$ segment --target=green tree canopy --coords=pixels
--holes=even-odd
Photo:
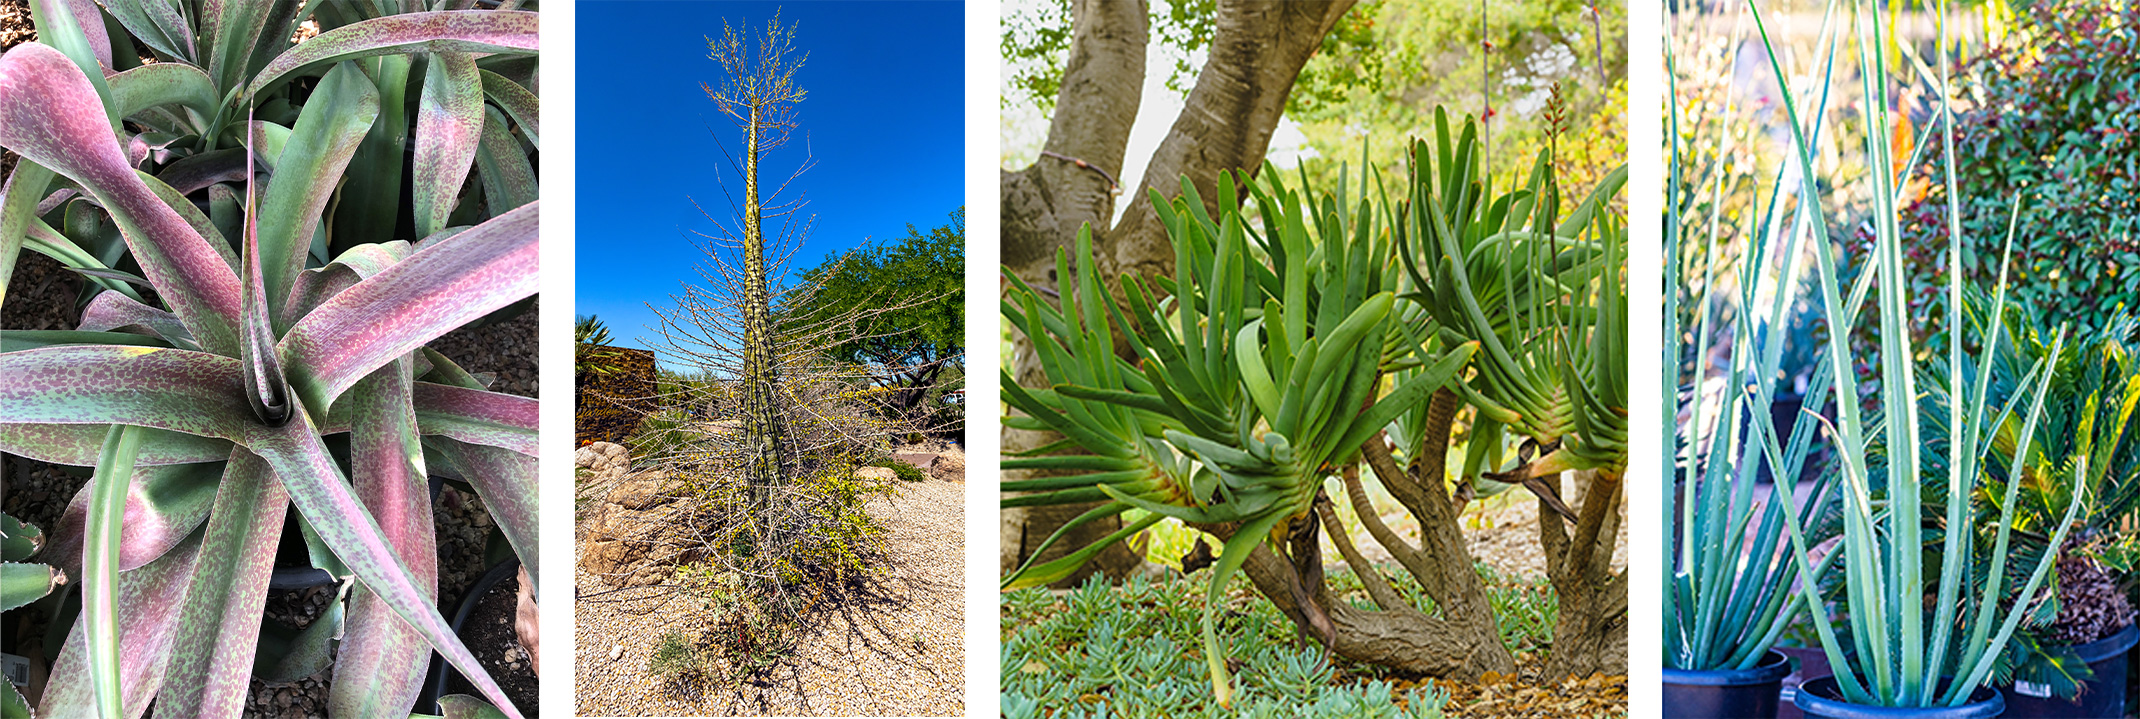
[[[891,404],[906,412],[922,401],[948,369],[964,363],[964,208],[951,211],[948,224],[924,232],[910,223],[907,236],[892,242],[876,242],[832,256],[803,274],[804,282],[818,287],[791,320],[810,323],[850,314],[854,317],[853,337],[834,346],[831,352],[835,359],[881,368],[879,384],[900,391]]]

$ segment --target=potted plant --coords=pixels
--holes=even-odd
[[[2140,325],[2123,309],[2105,313],[2052,364],[2053,335],[2032,311],[2009,305],[2000,324],[2007,332],[1989,366],[1992,401],[2003,401],[2021,392],[2029,367],[2049,366],[2051,388],[2043,416],[2017,475],[1993,471],[1978,504],[2003,496],[2006,483],[2021,485],[2014,510],[2018,553],[2025,557],[2056,556],[2050,591],[2037,608],[2038,620],[2023,623],[1996,674],[2015,714],[2040,717],[2120,716],[2124,715],[2127,653],[2140,638],[2132,606],[2113,575],[2130,572],[2135,536],[2125,529],[2140,505],[2140,489],[2129,480],[2138,468],[2128,427],[2140,398],[2140,372],[2124,342]],[[2074,529],[2062,545],[2050,545],[2045,529],[2056,525],[2060,510],[2085,496]],[[1995,434],[1990,450],[2004,463],[2014,458],[2020,428],[2011,420]],[[1988,299],[1971,292],[1963,303],[1976,327],[1988,324]]]
[[[1909,283],[1897,227],[1899,190],[1890,169],[1916,166],[1895,156],[1885,49],[1892,40],[1878,12],[1858,12],[1848,19],[1861,78],[1873,243],[1863,273],[1846,287],[1831,242],[1813,242],[1823,313],[1831,329],[1827,367],[1839,399],[1831,438],[1838,460],[1840,542],[1826,561],[1839,561],[1838,617],[1830,617],[1819,582],[1797,584],[1834,675],[1804,683],[1793,700],[1808,717],[1989,717],[2004,712],[2004,697],[1988,685],[1999,659],[2054,566],[2050,555],[2031,561],[2014,559],[2018,482],[2007,482],[1987,541],[1979,540],[1974,498],[1998,459],[1986,442],[2012,422],[2020,425],[2012,457],[2028,457],[2064,339],[2054,336],[2048,356],[2026,368],[2020,391],[2001,404],[1990,401],[1990,373],[1975,370],[1997,355],[2003,343],[2004,271],[1991,303],[1991,327],[1970,337],[1961,319],[1963,280],[1948,277],[1945,327],[1954,335],[1941,352],[1923,362],[1953,381],[1944,384],[1927,377],[1914,348]],[[1827,228],[1807,129],[1776,54],[1770,53],[1790,128],[1802,227]],[[1864,378],[1838,343],[1874,320],[1878,352]],[[1793,558],[1806,576],[1817,571],[1813,548],[1797,512],[1783,512]],[[2052,547],[2063,543],[2082,504],[2077,495],[2048,530]],[[1776,430],[1767,418],[1756,416],[1753,426],[1770,443]],[[1962,244],[1950,235],[1950,262],[1959,267]],[[1944,178],[1951,185],[1953,148],[1947,144]],[[1930,443],[1935,422],[1944,427],[1945,442]],[[1757,6],[1752,15],[1767,44],[1767,30]],[[1938,63],[1947,66],[1945,33],[1941,34]],[[1866,318],[1869,291],[1878,318]],[[2017,459],[2004,468],[2008,477],[2021,468]],[[1941,98],[1941,121],[1952,122]]]
[[[1818,356],[1807,382],[1787,399],[1776,381],[1786,358],[1808,354],[1808,342],[1789,331],[1804,323],[1805,233],[1767,231],[1780,218],[1756,213],[1751,234],[1760,239],[1739,251],[1736,283],[1718,282],[1725,268],[1719,224],[1699,222],[1683,228],[1680,208],[1693,206],[1682,167],[1698,149],[1682,143],[1676,95],[1672,111],[1671,198],[1667,215],[1666,336],[1661,412],[1673,441],[1663,443],[1662,466],[1674,468],[1663,508],[1666,534],[1662,595],[1664,612],[1664,712],[1667,717],[1774,717],[1790,662],[1772,647],[1806,603],[1791,591],[1795,582],[1817,582],[1826,561],[1804,576],[1785,548],[1785,514],[1794,513],[1802,525],[1829,497],[1826,473],[1811,485],[1803,510],[1795,510],[1793,498],[1813,444],[1816,423],[1794,421],[1802,405],[1824,406],[1834,384]],[[1684,269],[1683,236],[1702,242],[1699,272]],[[1683,287],[1690,301],[1691,326],[1683,333],[1679,298]],[[1691,386],[1683,388],[1680,376],[1690,354],[1692,358]],[[1721,352],[1708,351],[1708,343],[1719,336],[1729,345]],[[1714,288],[1729,285],[1737,290],[1728,297],[1711,297]],[[1732,318],[1721,332],[1712,326],[1721,315]]]
[[[540,218],[528,147],[539,140],[534,90],[538,15],[516,9],[389,13],[373,4],[223,2],[189,18],[157,3],[33,1],[38,40],[0,54],[0,146],[21,155],[0,192],[0,273],[26,248],[52,256],[104,288],[85,307],[78,332],[0,331],[0,450],[58,464],[96,468],[79,505],[81,532],[54,538],[28,558],[61,569],[69,581],[41,602],[80,592],[80,616],[57,626],[65,638],[36,714],[115,717],[240,714],[256,656],[271,650],[261,617],[279,539],[298,534],[313,564],[344,584],[326,616],[341,618],[328,710],[337,717],[407,714],[433,649],[464,670],[501,714],[521,717],[452,632],[436,606],[437,560],[426,474],[463,480],[480,495],[514,550],[536,576],[535,400],[497,393],[423,344],[535,294]],[[293,45],[292,32],[310,20],[321,32]],[[483,702],[465,696],[447,703],[467,713]],[[28,711],[9,688],[4,709]]]

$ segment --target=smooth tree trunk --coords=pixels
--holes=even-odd
[[[1043,154],[1029,167],[1000,173],[1002,260],[1007,270],[1042,291],[1075,286],[1071,279],[1055,277],[1057,250],[1070,246],[1083,226],[1092,227],[1101,277],[1172,275],[1173,252],[1146,194],[1149,187],[1170,198],[1180,195],[1181,177],[1187,174],[1207,203],[1217,202],[1216,183],[1221,172],[1259,168],[1292,86],[1305,63],[1355,0],[1321,0],[1290,2],[1219,0],[1206,63],[1166,138],[1152,155],[1141,184],[1129,184],[1122,174],[1129,135],[1140,106],[1149,36],[1147,4],[1120,0],[1074,0],[1071,43]],[[1093,505],[1002,509],[1000,566],[1006,574],[1028,560],[1048,561],[1121,529],[1117,517],[1081,525],[1036,559],[1032,553],[1049,535]],[[1142,558],[1118,544],[1055,586],[1073,586],[1097,571],[1119,578],[1142,564]],[[1029,339],[1014,332],[1013,380],[1029,387],[1047,387]],[[1036,448],[1061,438],[1057,434],[1004,428],[1001,445],[1005,455]],[[1118,190],[1130,206],[1119,223],[1112,223]],[[1043,477],[1035,471],[1005,471],[1004,481]]]

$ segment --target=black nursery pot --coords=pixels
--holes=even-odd
[[[2095,678],[2083,684],[2082,694],[2074,700],[2061,699],[2055,696],[2037,696],[2030,686],[2004,687],[2010,713],[2017,717],[2040,717],[2048,719],[2123,717],[2125,707],[2128,653],[2140,640],[2140,626],[2130,625],[2106,638],[2073,647],[2079,658],[2093,670]]]
[[[1835,677],[1829,676],[1806,681],[1796,694],[1794,701],[1808,719],[1986,719],[2003,716],[2006,710],[2005,698],[1998,690],[1988,687],[1979,688],[1972,693],[1968,702],[1956,707],[1886,707],[1855,704],[1843,699]]]
[[[1770,719],[1777,716],[1782,679],[1791,672],[1788,657],[1772,650],[1765,653],[1757,666],[1743,670],[1684,670],[1667,667],[1663,669],[1663,716],[1669,719],[1724,718],[1735,719]]]
[[[462,598],[460,605],[451,620],[452,630],[466,643],[468,639],[463,632],[464,625],[478,603],[497,584],[515,576],[521,563],[515,558],[493,566],[475,582]],[[420,709],[436,714],[444,713],[435,703],[445,695],[449,676],[460,675],[438,654],[434,651],[431,656],[431,666],[416,705]]]

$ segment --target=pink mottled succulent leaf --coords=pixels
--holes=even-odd
[[[169,343],[160,338],[127,333],[82,331],[76,330],[0,330],[0,353],[16,352],[56,346],[99,345],[113,345],[161,348],[168,347]]]
[[[162,0],[102,0],[106,9],[136,39],[145,43],[164,55],[177,58],[191,63],[196,57],[192,34],[185,21],[172,6]]]
[[[192,534],[208,516],[216,495],[217,480],[224,474],[223,461],[198,464],[135,467],[125,491],[125,505],[120,540],[119,571],[131,571],[148,564]],[[83,574],[85,540],[89,537],[87,521],[95,498],[86,484],[74,497],[52,531],[51,542],[39,557],[74,576]],[[135,433],[145,435],[159,431],[136,427]]]
[[[74,0],[33,0],[29,4],[33,22],[37,30],[38,43],[59,51],[74,64],[89,82],[95,93],[106,125],[115,133],[121,130],[120,118],[107,83],[105,70],[110,67],[109,37],[105,36],[105,45],[101,54],[87,28],[94,27],[102,34],[103,24],[94,7],[84,8]]]
[[[537,454],[539,401],[531,398],[432,383],[417,383],[413,395],[416,415],[423,434],[447,436],[463,442],[497,447],[532,457]]]
[[[425,75],[416,123],[416,144],[413,157],[412,194],[416,236],[427,236],[443,228],[453,210],[484,133],[483,86],[473,58],[465,52],[442,52],[433,54]]]
[[[506,112],[526,135],[529,141],[539,149],[539,97],[527,88],[497,73],[482,69],[481,76],[483,91],[490,102]]]
[[[449,695],[438,700],[444,719],[503,719],[504,713],[476,697],[465,695]]]
[[[539,49],[539,17],[531,12],[451,11],[391,15],[362,21],[329,30],[281,54],[259,72],[245,92],[255,96],[297,70],[319,63],[390,54],[426,52],[536,53]]]
[[[0,189],[0,300],[4,300],[13,270],[36,214],[35,209],[43,192],[55,174],[31,161],[19,161]]]
[[[523,206],[456,235],[452,240],[432,246],[330,298],[290,329],[280,342],[292,385],[311,410],[323,413],[342,392],[367,373],[451,330],[537,292],[539,203]]]
[[[141,328],[181,349],[198,349],[175,314],[154,308],[115,292],[105,292],[98,294],[84,310],[78,325],[78,331],[103,332],[130,326]]]
[[[59,52],[35,42],[11,48],[0,60],[0,145],[74,180],[90,191],[118,224],[138,263],[201,345],[214,352],[236,354],[237,335],[233,326],[238,310],[238,281],[232,269],[188,222],[145,185],[136,170],[129,166],[101,111],[101,104],[88,80]]]
[[[411,251],[408,241],[398,240],[386,243],[359,245],[350,249],[325,266],[302,271],[292,287],[290,297],[283,307],[284,325],[293,324],[327,299],[406,258]]]
[[[540,587],[538,539],[539,492],[536,477],[537,461],[535,457],[494,447],[450,441],[433,443],[476,490],[527,570],[535,586]]]
[[[45,462],[70,466],[94,466],[107,425],[87,424],[0,424],[0,451]],[[189,464],[220,461],[229,454],[232,443],[228,440],[157,429],[145,429],[136,467]]]
[[[123,711],[109,715],[134,719],[141,716],[162,685],[177,627],[176,621],[202,542],[198,532],[148,566],[119,574],[118,601],[120,672],[119,682],[123,689]],[[86,621],[77,621],[53,665],[37,716],[58,717],[96,716],[96,696],[91,684]]]
[[[231,455],[217,488],[198,560],[181,614],[164,691],[157,698],[159,716],[239,716],[249,687],[267,587],[288,504],[286,493],[264,460],[240,448]]]
[[[147,109],[175,104],[193,110],[204,119],[215,116],[220,99],[212,79],[198,68],[182,63],[152,63],[118,73],[107,78],[117,110],[122,118],[131,117]]]
[[[156,177],[181,194],[190,194],[207,188],[214,184],[228,182],[237,183],[246,180],[245,150],[241,148],[225,148],[183,158],[163,167]]]
[[[539,186],[534,172],[517,139],[513,136],[503,115],[495,109],[486,108],[482,139],[476,157],[482,180],[486,205],[493,213],[535,202],[539,196]]]
[[[425,594],[376,521],[363,506],[328,453],[308,415],[300,412],[286,425],[271,428],[259,425],[244,444],[275,467],[294,504],[322,539],[366,588],[376,594],[401,618],[487,696],[509,707],[500,688],[477,662]],[[518,711],[508,710],[509,715],[519,719]]]
[[[341,63],[328,73],[308,100],[274,164],[273,178],[261,197],[257,223],[263,285],[270,311],[279,313],[299,272],[303,271],[315,229],[328,202],[339,185],[345,169],[379,111],[378,92],[355,63]]]
[[[122,524],[139,441],[138,428],[114,424],[108,432],[100,459],[90,482],[81,575],[83,580],[82,607],[78,624],[83,625],[89,682],[99,716],[120,717],[124,700],[121,678],[121,626],[119,616]]]
[[[159,348],[74,344],[0,353],[0,423],[129,424],[243,442],[257,423],[245,401],[238,359],[200,352]]]
[[[437,544],[416,416],[410,405],[412,360],[406,357],[385,365],[358,383],[338,406],[347,407],[351,416],[352,487],[408,568],[424,598],[436,601]],[[328,700],[328,714],[336,717],[383,716],[408,709],[421,691],[431,649],[420,634],[399,619],[377,595],[361,587],[352,590],[347,618]]]

